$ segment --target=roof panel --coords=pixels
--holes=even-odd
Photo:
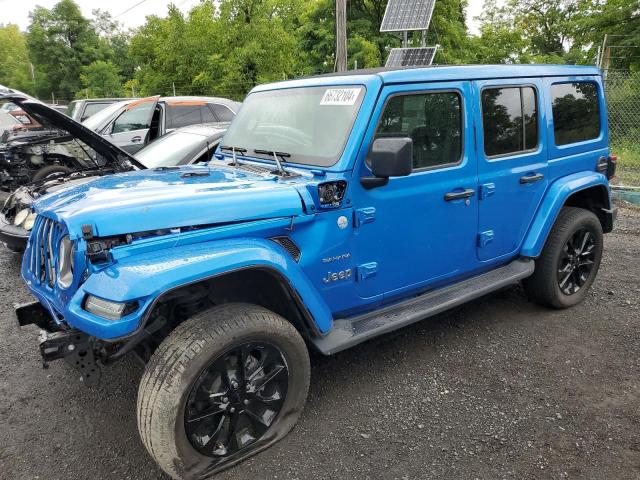
[[[391,32],[415,30],[428,30],[436,0],[389,0],[385,12],[380,28],[380,32]]]

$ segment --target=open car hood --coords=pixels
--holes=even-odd
[[[51,126],[67,132],[74,137],[85,143],[107,160],[107,165],[127,170],[133,167],[140,169],[146,168],[131,155],[113,144],[101,136],[64,114],[25,94],[9,93],[4,94],[0,92],[0,100],[7,100],[18,105],[41,124]]]

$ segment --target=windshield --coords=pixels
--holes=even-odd
[[[288,162],[329,167],[337,162],[345,146],[366,90],[361,86],[328,87],[322,86],[256,92],[249,95],[244,102],[240,111],[232,123],[223,141],[224,145],[247,149],[250,156],[255,149],[290,153]]]
[[[136,153],[135,157],[148,168],[154,168],[164,166],[173,166],[178,165],[184,160],[188,161],[205,149],[207,145],[205,136],[188,132],[174,131],[154,141]]]
[[[107,121],[121,109],[126,105],[134,100],[131,100],[118,102],[110,105],[107,107],[99,111],[82,122],[83,125],[88,128],[95,131],[103,126],[106,121]]]

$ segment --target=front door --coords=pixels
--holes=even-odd
[[[354,256],[356,267],[358,295],[365,298],[391,299],[404,296],[464,274],[477,266],[475,253],[478,203],[476,191],[477,187],[476,160],[473,145],[472,115],[467,113],[471,104],[471,84],[467,81],[384,87],[364,143],[367,147],[360,152],[354,182]],[[368,148],[374,139],[382,136],[410,137],[413,141],[413,171],[409,176],[390,178],[388,184],[368,190],[360,184],[359,177],[372,175],[366,163]]]
[[[148,135],[159,96],[154,96],[141,99],[131,103],[125,109],[113,122],[109,128],[108,140],[123,149],[131,153],[135,153],[139,150],[146,144]]]
[[[473,82],[479,108],[476,112],[476,134],[478,149],[479,205],[479,225],[478,258],[484,262],[506,259],[516,255],[548,184],[546,137],[540,125],[546,125],[542,99],[544,94],[543,83],[540,79],[519,79],[518,83],[508,80],[490,80]]]

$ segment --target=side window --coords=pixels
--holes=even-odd
[[[441,166],[456,163],[461,159],[462,147],[462,125],[461,96],[455,92],[433,92],[433,93],[398,95],[391,98],[386,105],[377,129],[376,137],[410,137],[413,141],[413,168],[417,169]]]
[[[490,88],[482,90],[482,112],[485,154],[489,157],[516,153],[534,149],[538,142],[538,121],[536,93],[533,87],[507,87],[503,88]]]
[[[83,113],[80,121],[82,122],[96,113],[102,110],[107,107],[110,103],[88,103]]]
[[[209,106],[212,108],[215,114],[218,118],[220,122],[231,122],[235,115],[229,108],[223,105],[217,104],[210,104]]]
[[[554,128],[555,145],[562,145],[595,139],[600,135],[600,116],[598,90],[596,84],[587,82],[571,83],[555,84],[551,86],[552,107]]]
[[[154,106],[154,102],[145,102],[123,112],[114,122],[111,133],[119,133],[149,128]]]
[[[201,108],[202,122],[205,123],[217,122],[217,119],[212,110],[211,110],[209,105],[203,105]]]
[[[201,105],[174,105],[168,104],[167,109],[168,113],[167,128],[180,128],[180,127],[202,123],[201,109]]]

